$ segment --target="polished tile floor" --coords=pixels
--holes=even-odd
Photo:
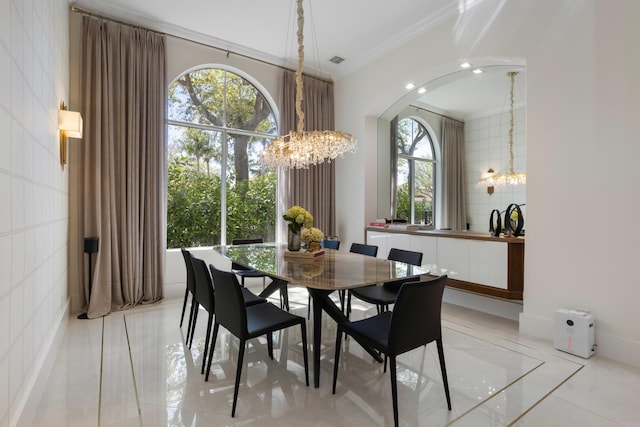
[[[331,394],[335,325],[327,316],[323,319],[321,388],[305,387],[299,332],[295,327],[275,337],[275,360],[268,359],[265,340],[254,340],[247,348],[236,417],[230,417],[238,342],[222,329],[216,347],[210,380],[206,383],[200,372],[207,316],[201,313],[192,350],[185,347],[186,319],[182,330],[178,326],[182,300],[165,300],[159,304],[112,314],[102,319],[88,320],[70,319],[65,338],[35,416],[34,426],[350,426],[393,426],[393,415],[388,374],[351,339],[344,345],[336,394]],[[640,370],[594,356],[587,360],[554,350],[549,342],[538,342],[518,336],[517,323],[444,303],[443,308],[443,337],[453,410],[447,411],[435,343],[399,357],[398,378],[400,426],[582,426],[640,426]],[[290,288],[291,311],[306,317],[307,294],[305,288]],[[376,309],[355,302],[353,318],[371,315]]]

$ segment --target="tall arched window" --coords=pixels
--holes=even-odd
[[[425,126],[413,118],[404,118],[398,121],[396,143],[397,162],[396,169],[395,205],[396,218],[402,218],[410,222],[433,226],[435,222],[434,213],[434,181],[435,173],[434,150],[432,140]]]
[[[276,118],[272,107],[257,87],[245,78],[228,70],[213,68],[204,68],[184,73],[170,85],[168,104],[168,177],[167,248],[202,246],[228,243],[233,239],[262,237],[266,241],[275,241],[276,191],[276,172],[262,169],[258,162],[259,154],[278,133]]]

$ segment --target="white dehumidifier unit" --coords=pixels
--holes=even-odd
[[[571,309],[559,309],[555,311],[554,320],[554,347],[559,350],[579,356],[587,359],[595,353],[595,323],[593,315],[583,310]]]

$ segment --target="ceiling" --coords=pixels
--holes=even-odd
[[[297,61],[296,20],[295,0],[184,0],[177,2],[173,0],[70,0],[70,5],[79,9],[203,43],[287,67],[296,68]],[[371,0],[304,0],[305,26],[305,70],[314,74],[335,79],[357,70],[373,60],[432,28],[441,22],[459,14],[460,0],[395,0],[382,5]],[[504,96],[508,83],[504,74],[501,79],[487,74],[441,87],[420,101],[435,106],[446,112],[458,111],[457,117],[473,114],[478,108],[487,109],[490,102],[494,104],[491,108],[504,104]],[[336,55],[345,59],[338,65],[328,61]],[[467,7],[482,1],[466,2]]]

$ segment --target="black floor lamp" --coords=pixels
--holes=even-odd
[[[90,301],[92,285],[92,254],[98,252],[99,248],[99,237],[88,237],[84,239],[84,252],[88,254],[88,296],[87,301]],[[78,319],[88,319],[87,313],[83,313],[78,315]]]

